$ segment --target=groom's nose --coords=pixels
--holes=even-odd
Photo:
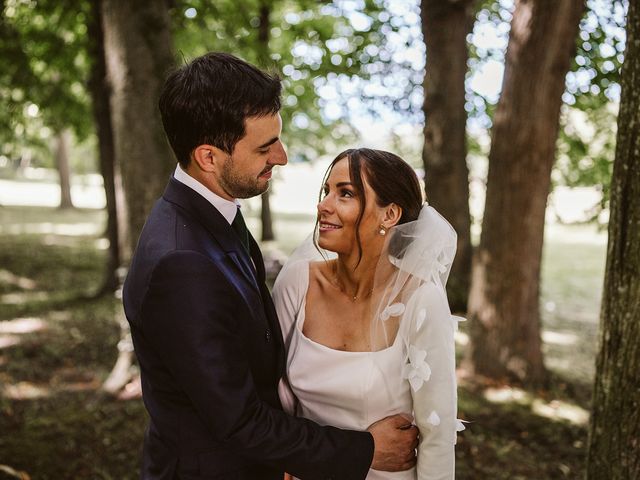
[[[280,140],[273,145],[272,153],[269,159],[269,164],[276,165],[286,165],[288,161],[286,150],[284,145]]]

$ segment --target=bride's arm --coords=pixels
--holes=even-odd
[[[287,370],[288,368],[288,354],[295,323],[301,303],[301,276],[306,274],[303,270],[305,266],[301,261],[299,264],[290,265],[279,274],[274,285],[272,295],[277,314],[281,328],[285,346],[285,353],[287,356]],[[278,388],[278,393],[284,410],[291,415],[295,414],[297,400],[290,388],[286,376],[280,380]]]
[[[454,334],[456,327],[456,321],[451,315],[444,289],[430,282],[421,287],[416,293],[419,297],[412,307],[413,327],[409,336],[409,363],[405,368],[405,375],[413,376],[412,389],[414,413],[420,432],[420,439],[417,468],[419,480],[450,480],[454,478],[457,402],[455,363],[455,349]]]

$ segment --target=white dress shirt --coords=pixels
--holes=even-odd
[[[236,199],[232,200],[228,200],[219,196],[197,180],[188,174],[177,164],[174,174],[174,178],[178,181],[189,187],[207,200],[222,214],[230,225],[233,221],[240,205]]]

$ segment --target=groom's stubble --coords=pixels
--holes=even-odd
[[[229,194],[234,198],[245,199],[257,196],[268,190],[270,183],[268,180],[261,180],[252,173],[241,173],[238,167],[238,160],[231,154],[226,159],[223,164],[219,180],[220,186]],[[268,166],[259,174],[261,175],[272,168],[272,166]]]

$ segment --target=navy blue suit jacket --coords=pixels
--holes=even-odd
[[[373,440],[370,434],[320,426],[308,420],[291,417],[283,412],[277,393],[277,385],[284,372],[285,356],[280,328],[269,292],[265,284],[264,264],[257,243],[251,238],[251,259],[226,220],[205,198],[172,177],[162,198],[157,201],[142,231],[124,287],[123,300],[141,370],[143,398],[151,420],[144,439],[142,473],[143,480],[195,479],[282,479],[282,472],[287,471],[303,479],[360,479],[366,476],[373,454]]]

